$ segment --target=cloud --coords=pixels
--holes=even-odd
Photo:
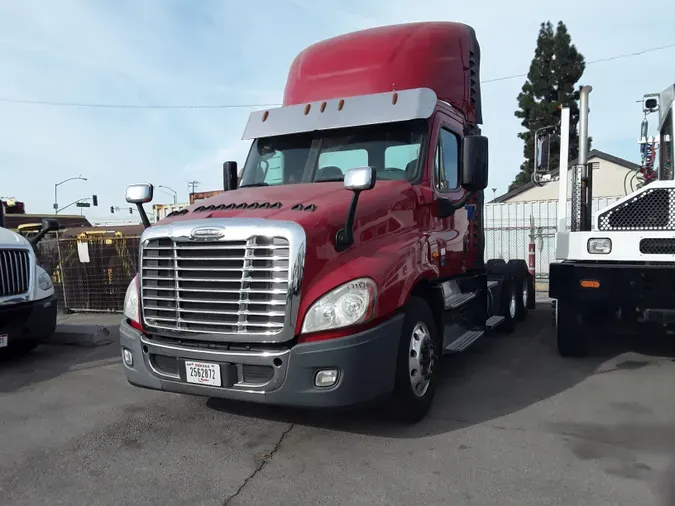
[[[475,26],[482,49],[482,78],[487,79],[528,71],[540,21],[564,19],[578,48],[589,60],[671,43],[666,17],[657,17],[641,25],[634,20],[644,18],[643,6],[625,1],[600,0],[550,5],[532,1],[511,2],[485,1],[478,10],[473,4],[431,0],[415,4],[400,0],[355,1],[253,0],[244,3],[213,0],[186,2],[181,0],[97,2],[82,0],[0,2],[0,98],[135,104],[237,104],[278,103],[281,99],[289,65],[296,54],[310,43],[345,32],[377,25],[422,20],[458,20]],[[110,205],[122,205],[125,185],[143,179],[179,190],[179,200],[187,200],[187,180],[198,179],[203,190],[222,185],[222,162],[233,158],[242,165],[250,143],[240,140],[250,109],[98,109],[53,107],[0,103],[0,193],[26,201],[29,211],[50,211],[54,183],[82,172],[90,181],[64,184],[59,190],[60,204],[97,192],[101,207],[89,214],[104,218]],[[672,58],[672,50],[588,66],[582,82],[592,84],[590,129],[596,147],[634,160],[638,158],[637,144],[624,141],[637,136],[641,114],[637,101],[646,92],[659,91],[672,83],[667,64]],[[515,175],[522,160],[522,145],[515,135],[522,129],[513,114],[523,78],[484,84],[484,131],[490,138],[491,186],[503,191]],[[666,11],[670,5],[663,0],[650,3],[651,12]]]

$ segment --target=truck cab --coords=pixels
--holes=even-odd
[[[534,301],[525,261],[484,263],[483,196],[488,174],[488,143],[478,127],[482,120],[479,80],[480,50],[472,27],[458,23],[436,22],[387,26],[344,35],[312,45],[298,55],[291,66],[281,108],[252,112],[243,134],[252,145],[240,175],[235,161],[224,163],[223,193],[171,214],[142,233],[138,275],[129,286],[121,329],[121,349],[128,381],[137,386],[184,393],[304,407],[341,407],[388,398],[397,415],[415,421],[421,419],[432,405],[441,355],[461,351],[494,327],[510,332]],[[140,207],[153,199],[151,184],[130,185],[126,199]]]
[[[44,235],[59,228],[57,220],[44,220],[39,231],[30,240],[4,227],[4,215],[0,204],[0,353],[8,348],[21,353],[32,351],[41,341],[50,338],[56,328],[57,310],[57,301],[50,276],[37,262],[34,247]]]

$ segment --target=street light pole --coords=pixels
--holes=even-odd
[[[77,176],[69,178],[60,182],[55,184],[54,187],[54,199],[53,208],[56,215],[59,211],[58,206],[58,195],[57,197],[58,186],[59,186],[69,181],[74,180],[82,180],[87,181],[87,178],[84,177],[83,178],[81,174]]]
[[[173,194],[173,198],[174,204],[177,204],[177,192],[171,188],[167,186],[163,185],[158,185],[158,188],[162,188],[171,191]]]

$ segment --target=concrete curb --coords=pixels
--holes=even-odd
[[[77,324],[64,322],[65,323],[58,323],[54,334],[44,343],[70,345],[85,347],[95,347],[107,345],[118,339],[119,325],[113,325]]]

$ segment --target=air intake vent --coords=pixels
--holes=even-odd
[[[296,211],[307,211],[311,212],[316,210],[317,209],[316,205],[312,204],[308,204],[307,206],[303,206],[300,202],[291,208],[291,210]]]
[[[232,203],[216,205],[199,206],[192,211],[196,213],[200,212],[221,211],[226,210],[259,209],[280,209],[283,205],[279,202],[272,203],[268,202],[253,202],[251,203]]]
[[[675,254],[675,239],[671,238],[645,238],[640,241],[640,252],[644,254],[667,254],[671,255]]]
[[[617,207],[602,213],[599,218],[598,229],[607,231],[630,230],[675,230],[675,189],[667,188],[654,188],[639,194],[634,198]]]
[[[469,82],[470,104],[475,108],[477,101],[477,90],[479,85],[478,80],[476,69],[476,55],[472,50],[469,54]]]
[[[173,211],[167,215],[167,217],[178,216],[183,215],[188,213],[188,209],[186,208],[184,209]]]

